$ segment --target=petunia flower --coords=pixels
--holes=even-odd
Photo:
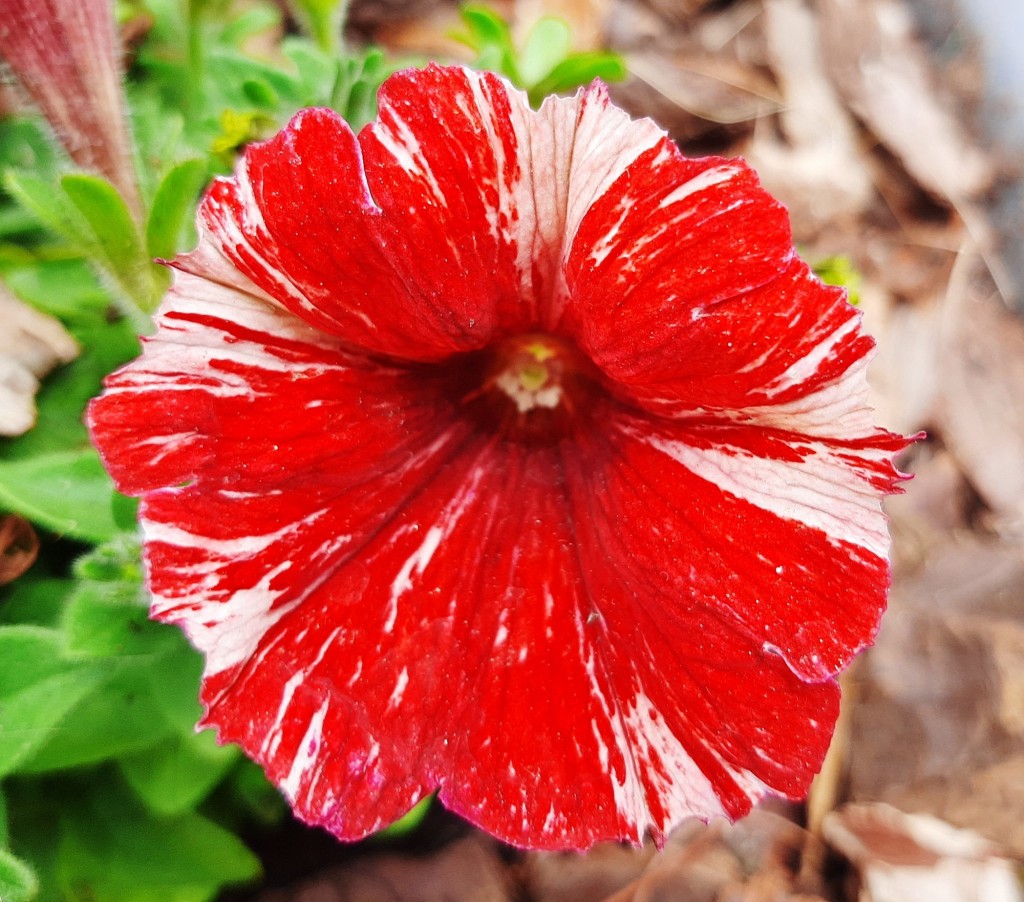
[[[115,30],[113,4],[108,0],[4,0],[3,19],[0,23],[0,59],[6,61],[47,118],[73,161],[80,167],[106,176],[119,190],[129,205],[137,214],[140,206],[121,89],[120,45]]]
[[[584,848],[602,839],[660,840],[685,817],[741,817],[764,793],[800,798],[823,759],[840,702],[836,676],[873,637],[886,599],[888,533],[879,502],[899,479],[891,458],[907,441],[875,427],[866,402],[865,368],[873,345],[841,291],[822,285],[794,253],[787,216],[741,160],[685,158],[658,127],[614,108],[601,84],[532,111],[523,95],[495,75],[434,66],[393,75],[380,91],[378,119],[357,136],[329,109],[301,111],[277,137],[249,148],[234,177],[215,181],[201,207],[199,248],[175,261],[176,278],[141,357],[111,377],[89,414],[93,436],[121,491],[140,496],[154,617],[181,625],[206,658],[203,723],[259,761],[302,818],[352,840],[388,824],[435,789],[444,805],[506,841],[535,848]]]

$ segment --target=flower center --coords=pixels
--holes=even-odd
[[[460,377],[464,410],[488,428],[500,430],[506,438],[521,441],[557,441],[593,406],[602,390],[597,369],[589,359],[572,344],[554,336],[539,334],[526,334],[501,340],[485,350],[472,355]]]
[[[558,407],[562,400],[562,386],[561,379],[564,373],[564,359],[551,341],[546,338],[529,337],[516,340],[505,357],[497,362],[503,367],[495,378],[494,384],[508,395],[515,404],[521,414],[538,407],[552,409]]]

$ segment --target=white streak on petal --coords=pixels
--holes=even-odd
[[[724,445],[714,448],[702,448],[629,429],[635,437],[660,451],[721,490],[782,518],[819,530],[834,540],[862,547],[880,558],[886,557],[889,545],[886,522],[880,511],[879,493],[866,482],[866,474],[848,462],[837,462],[826,447],[810,440],[800,442],[807,456],[798,463],[757,456],[746,450]],[[878,459],[888,458],[888,452],[877,451]],[[871,452],[858,452],[865,459]]]
[[[412,555],[407,559],[393,582],[386,617],[383,628],[385,633],[390,633],[394,626],[397,618],[399,598],[413,586],[412,577],[413,573],[420,576],[429,564],[445,533],[444,529],[438,525],[429,529],[422,543]]]
[[[622,734],[635,750],[637,765],[649,793],[660,799],[667,809],[666,821],[673,825],[690,816],[725,816],[725,811],[713,786],[678,739],[667,726],[664,718],[649,699],[640,691],[622,714]],[[748,792],[755,786],[747,782],[739,785],[753,799],[760,798],[764,791]],[[654,765],[655,761],[661,762],[659,768]]]
[[[151,543],[156,542],[185,548],[200,547],[211,556],[225,560],[230,560],[242,557],[254,557],[262,553],[274,543],[292,533],[296,528],[296,524],[289,524],[276,531],[265,534],[239,537],[232,539],[215,539],[207,537],[198,537],[183,529],[169,524],[151,521],[143,521],[143,530],[146,542]],[[314,516],[302,522],[311,523],[316,517]]]
[[[780,393],[792,387],[804,384],[811,379],[840,343],[852,333],[858,332],[860,328],[860,317],[851,317],[837,329],[821,341],[805,356],[798,360],[784,372],[763,388],[764,392],[770,397]],[[850,378],[849,373],[846,378]]]
[[[304,671],[298,671],[289,678],[284,687],[280,703],[273,723],[268,730],[261,748],[261,753],[271,759],[276,755],[281,739],[281,727],[286,716],[294,693],[299,684],[305,680],[307,675]]]
[[[725,182],[736,176],[744,173],[743,169],[736,165],[724,165],[705,170],[690,180],[680,185],[664,197],[658,205],[662,208],[666,208],[686,199],[699,192]]]
[[[388,702],[388,710],[396,709],[400,704],[409,681],[409,673],[407,667],[403,667],[397,679],[396,684]]]
[[[289,772],[280,785],[282,790],[290,802],[295,805],[303,778],[312,768],[318,757],[322,740],[322,730],[330,702],[329,696],[323,702],[311,718],[306,730],[299,744]]]

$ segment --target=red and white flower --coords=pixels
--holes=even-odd
[[[122,491],[140,496],[154,616],[181,625],[206,657],[204,721],[258,760],[304,819],[354,839],[386,825],[435,788],[446,806],[507,841],[529,847],[584,848],[599,840],[659,838],[685,817],[742,816],[763,793],[800,797],[823,759],[839,703],[836,675],[874,637],[889,582],[887,526],[879,504],[899,478],[891,459],[907,442],[875,427],[866,402],[865,367],[873,345],[841,291],[823,286],[794,254],[787,216],[740,160],[686,159],[658,128],[612,107],[602,85],[531,111],[524,96],[494,75],[434,66],[393,76],[381,90],[379,119],[356,137],[333,111],[304,110],[274,139],[249,149],[234,178],[216,181],[201,207],[199,249],[175,261],[176,279],[141,358],[112,376],[89,412],[94,439]]]

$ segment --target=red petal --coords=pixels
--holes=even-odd
[[[600,447],[581,446],[577,481],[589,487],[584,510],[577,514],[580,548],[595,549],[624,569],[625,578],[656,587],[662,595],[683,599],[691,620],[720,619],[742,632],[768,656],[779,655],[802,680],[827,680],[847,665],[855,653],[871,641],[885,605],[889,579],[887,526],[879,503],[899,478],[891,459],[907,442],[886,432],[848,441],[813,438],[766,428],[624,419],[611,433],[612,452],[595,456]]]
[[[93,437],[121,491],[134,494],[197,482],[240,492],[271,493],[281,484],[308,492],[329,492],[366,476],[367,467],[380,474],[399,465],[412,450],[429,443],[450,406],[430,376],[395,370],[344,352],[336,340],[314,330],[273,303],[181,272],[158,318],[158,334],[145,340],[144,356],[107,379],[105,394],[90,405],[89,416]]]
[[[595,202],[583,218],[566,258],[566,275],[570,298],[566,327],[576,334],[581,345],[613,379],[630,382],[641,376],[650,380],[687,372],[691,363],[680,348],[696,321],[717,304],[762,286],[781,275],[794,256],[786,211],[759,186],[756,176],[742,161],[713,158],[688,160],[666,139],[637,158]]]
[[[846,436],[869,434],[875,426],[868,404],[865,368],[875,344],[860,328],[860,315],[848,302],[844,291],[823,285],[800,259],[794,259],[779,277],[743,295],[710,305],[675,333],[672,355],[655,352],[655,360],[644,359],[639,355],[616,361],[610,366],[628,398],[665,417],[714,410],[742,422],[754,421],[799,430]]]
[[[376,494],[376,509],[387,513],[366,529],[365,485],[336,497],[322,517],[296,522],[292,510],[274,496],[241,500],[194,489],[152,496],[145,508],[153,588],[181,595],[156,602],[162,617],[180,621],[209,656],[203,696],[222,740],[238,741],[280,784],[301,816],[351,840],[379,829],[436,787],[445,804],[508,842],[538,847],[583,848],[599,840],[661,836],[684,816],[740,815],[767,789],[791,795],[803,791],[825,752],[838,697],[834,684],[806,685],[731,617],[692,611],[691,598],[667,593],[659,579],[638,580],[628,561],[602,552],[577,519],[597,496],[578,459],[564,471],[559,448],[533,449],[479,437],[439,465],[436,455],[402,477],[403,495]],[[250,523],[282,522],[286,533],[253,543]]]
[[[566,299],[561,259],[564,245],[592,203],[640,154],[664,139],[651,122],[635,123],[609,104],[605,90],[596,87],[572,99],[551,98],[539,112],[530,111],[525,96],[492,74],[432,66],[393,75],[380,91],[380,118],[356,139],[342,119],[330,110],[303,110],[275,139],[249,148],[235,178],[215,182],[200,212],[213,243],[258,286],[312,325],[366,349],[415,360],[436,360],[455,352],[483,347],[497,334],[552,325]]]

